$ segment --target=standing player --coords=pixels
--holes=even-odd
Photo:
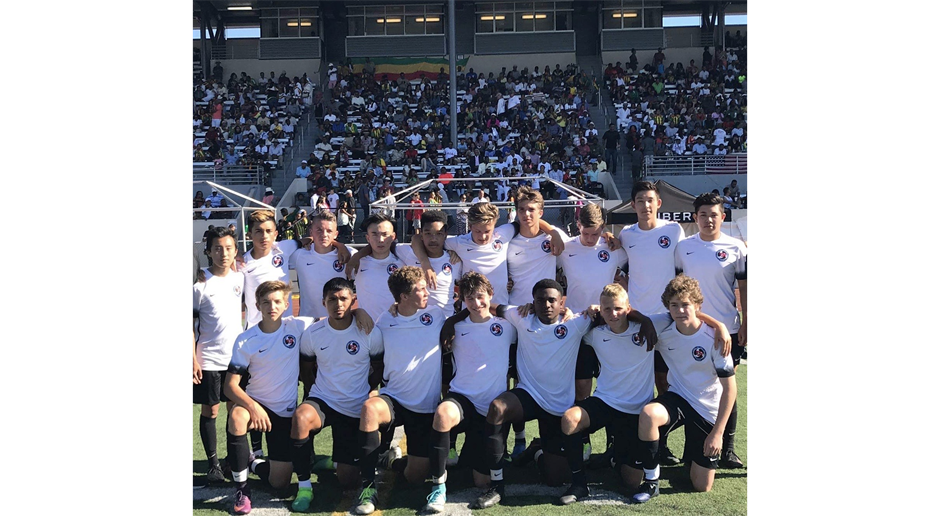
[[[361,407],[369,396],[370,386],[370,364],[381,370],[382,341],[376,330],[365,331],[354,325],[352,306],[356,299],[352,284],[344,278],[331,278],[322,288],[322,302],[328,314],[328,318],[316,322],[300,336],[300,372],[308,397],[297,409],[292,419],[291,438],[293,457],[293,468],[298,478],[298,492],[292,506],[294,512],[304,512],[308,510],[313,497],[310,460],[313,436],[329,425],[333,430],[333,446],[332,457],[336,464],[336,473],[341,487],[347,489],[355,487],[359,479],[357,434]]]
[[[701,492],[711,491],[719,455],[722,449],[722,436],[736,398],[736,385],[732,358],[708,350],[713,339],[713,330],[703,324],[696,314],[703,306],[703,294],[697,281],[683,274],[671,281],[662,295],[663,304],[667,306],[674,322],[663,331],[657,345],[669,367],[669,391],[660,395],[644,407],[639,418],[639,432],[641,459],[645,478],[632,500],[636,503],[642,503],[659,494],[659,464],[656,458],[661,426],[666,428],[666,433],[684,423],[686,440],[686,460],[691,463],[690,475],[694,490]]]
[[[393,247],[396,241],[396,234],[394,228],[394,220],[382,214],[377,213],[369,216],[365,223],[367,240],[372,254],[366,255],[361,249],[356,255],[359,259],[359,266],[354,275],[357,295],[359,306],[368,312],[374,321],[392,305],[395,301],[387,285],[391,276],[401,268],[404,264],[393,251]],[[353,275],[354,268],[351,266],[347,268],[347,276]]]
[[[732,356],[735,369],[747,344],[746,328],[747,316],[747,248],[740,240],[721,233],[721,225],[726,216],[722,206],[723,200],[719,194],[708,193],[698,196],[693,203],[695,211],[694,217],[699,228],[699,233],[681,241],[676,251],[676,272],[685,274],[697,280],[704,296],[703,309],[723,322],[732,334]],[[725,429],[719,465],[724,468],[740,468],[744,465],[733,450],[737,419],[737,408],[734,402]],[[740,315],[737,309],[734,288],[735,280],[738,285],[742,310]]]
[[[225,394],[236,404],[230,414],[228,428],[228,448],[236,489],[234,509],[236,514],[247,514],[251,511],[250,489],[246,482],[250,463],[253,472],[278,490],[289,484],[292,471],[290,430],[292,416],[297,403],[297,381],[299,373],[299,339],[303,332],[314,320],[307,318],[281,317],[289,305],[290,287],[282,281],[267,281],[258,286],[255,293],[256,310],[261,314],[261,322],[238,336],[232,355]],[[265,432],[270,461],[250,458],[250,449],[246,434],[249,429]],[[245,391],[239,386],[241,378],[250,373],[250,382]]]
[[[563,242],[568,238],[557,229],[546,224],[548,231],[543,232],[540,226],[544,212],[544,200],[537,190],[525,186],[518,188],[515,200],[517,215],[518,233],[510,240],[507,258],[508,272],[514,286],[509,297],[509,304],[519,306],[527,304],[531,301],[532,289],[540,279],[556,279],[556,255],[552,253],[552,244],[553,238],[560,253],[564,248]]]
[[[331,279],[344,277],[346,265],[341,262],[338,252],[332,245],[338,234],[335,215],[327,211],[321,211],[312,218],[307,231],[312,242],[312,249],[301,248],[292,253],[288,261],[290,268],[296,270],[300,295],[299,316],[318,318],[327,317],[327,310],[323,302],[322,294],[323,286]]]
[[[429,469],[428,451],[433,414],[440,400],[441,370],[440,331],[445,319],[442,309],[428,305],[429,296],[422,270],[416,267],[406,265],[387,278],[387,284],[397,304],[397,316],[384,311],[375,322],[384,346],[384,387],[380,395],[368,399],[362,406],[358,433],[361,452],[362,489],[357,506],[352,509],[354,514],[369,514],[374,511],[377,494],[375,483],[375,467],[379,460],[380,428],[391,433],[396,426],[403,425],[409,448],[409,457],[395,460],[400,452],[397,448],[388,451],[383,461],[388,469],[401,472],[410,483],[421,483],[426,479]]]
[[[234,232],[228,228],[216,227],[211,230],[206,243],[207,252],[213,265],[204,270],[205,281],[193,283],[194,318],[197,324],[194,328],[193,367],[193,402],[202,406],[199,427],[201,440],[210,464],[206,482],[223,482],[224,478],[217,456],[216,423],[220,401],[230,401],[221,391],[226,379],[226,373],[236,339],[241,332],[242,296],[244,285],[244,275],[231,270],[237,251]]]
[[[627,276],[626,287],[629,294],[631,306],[645,314],[650,315],[667,312],[660,299],[665,286],[676,276],[676,247],[685,236],[683,229],[678,223],[657,218],[658,210],[663,204],[656,185],[648,181],[641,181],[634,184],[632,191],[632,202],[638,218],[637,224],[626,227],[620,232],[619,239],[627,253],[627,259],[622,268]],[[665,393],[668,387],[666,377],[668,369],[659,352],[654,350],[656,388],[659,393]],[[680,462],[669,449],[664,435],[660,448],[660,463],[671,466]]]
[[[466,436],[463,452],[472,462],[474,484],[481,488],[487,487],[489,478],[484,457],[483,426],[489,405],[503,390],[502,385],[508,372],[509,348],[516,338],[516,329],[504,319],[491,316],[490,311],[493,288],[485,276],[475,272],[469,272],[458,281],[458,288],[470,319],[457,322],[454,327],[453,356],[456,373],[450,384],[448,393],[435,412],[430,439],[430,471],[433,487],[425,510],[429,512],[442,512],[446,501],[446,466],[451,440],[451,432],[465,432]]]

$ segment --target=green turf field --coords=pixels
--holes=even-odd
[[[630,496],[621,486],[612,469],[588,470],[588,479],[593,495],[587,502],[565,507],[554,505],[566,487],[550,488],[539,484],[537,468],[532,464],[522,468],[508,467],[505,471],[507,482],[507,496],[501,505],[485,510],[486,514],[494,515],[519,514],[527,516],[573,514],[621,514],[626,510],[643,514],[688,515],[724,515],[747,514],[747,470],[718,470],[713,490],[709,493],[693,493],[683,465],[662,469],[660,488],[662,494],[645,504],[626,507],[623,500]],[[395,478],[391,473],[381,472],[376,516],[412,516],[424,506],[431,485],[410,487],[403,478]],[[310,512],[316,514],[344,514],[354,503],[357,492],[341,492],[333,474],[313,474],[315,496]],[[286,493],[275,493],[264,487],[254,475],[250,475],[253,513],[259,516],[291,514],[290,503],[296,490],[296,481]],[[193,489],[193,513],[202,516],[231,514],[234,488],[230,483],[224,486]],[[448,505],[445,514],[471,514],[467,504],[480,493],[473,487],[470,469],[450,469],[448,476]],[[737,372],[739,420],[736,441],[736,452],[747,465],[747,365],[741,365]],[[193,484],[201,486],[207,466],[198,431],[199,406],[193,406]],[[315,437],[315,449],[318,456],[330,454],[332,438],[331,429],[327,429]],[[684,444],[684,433],[680,430],[670,436],[669,447],[680,457]],[[606,435],[602,431],[591,436],[595,454],[605,451]],[[225,430],[218,424],[218,455],[225,458]],[[528,439],[538,436],[537,422],[531,421],[525,426]],[[225,406],[220,409],[220,423],[225,421]],[[462,434],[458,441],[458,451],[463,442]]]

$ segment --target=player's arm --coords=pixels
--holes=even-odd
[[[654,325],[650,318],[644,315],[640,312],[631,308],[627,315],[627,320],[630,322],[635,322],[641,325],[639,336],[641,340],[646,342],[648,351],[652,351],[655,345],[658,341],[656,330]]]
[[[193,338],[193,384],[200,384],[202,380],[203,374],[200,364],[198,362],[196,352],[196,342],[195,331],[194,329]]]
[[[346,245],[338,240],[335,240],[330,243],[330,246],[336,249],[338,256],[338,260],[340,264],[345,264],[350,261],[351,257],[351,253]]]
[[[411,242],[411,248],[425,273],[425,277],[428,289],[433,290],[437,288],[436,279],[436,273],[431,265],[427,255],[426,250],[423,244],[422,238],[414,238]]]
[[[614,236],[612,232],[606,231],[602,235],[606,240],[610,251],[615,251],[623,248],[622,244],[618,238]]]
[[[347,279],[351,279],[354,272],[359,271],[360,262],[363,257],[372,255],[372,250],[371,245],[367,244],[358,250],[356,254],[349,259],[346,269],[346,273]]]
[[[440,345],[443,353],[452,352],[455,334],[455,325],[469,317],[470,313],[468,309],[464,308],[459,312],[452,316],[447,318],[442,326],[439,338],[440,340]],[[492,312],[492,305],[491,307],[491,314]]]
[[[300,378],[303,385],[303,398],[308,398],[311,387],[315,381],[317,369],[316,357],[302,354],[300,356]]]
[[[718,456],[722,448],[722,438],[725,428],[736,398],[736,380],[732,368],[729,375],[727,371],[719,370],[718,372],[720,381],[722,388],[722,393],[719,402],[719,407],[715,425],[707,437],[704,444],[704,454],[707,456]]]
[[[738,279],[740,299],[742,310],[742,319],[738,333],[739,341],[739,346],[743,347],[747,346],[747,289],[746,285],[747,283],[746,279]]]
[[[369,397],[373,397],[378,395],[378,389],[384,377],[384,338],[380,329],[376,327],[369,333],[370,345],[370,369],[368,379],[370,390]]]
[[[225,387],[225,393],[227,397],[238,405],[246,409],[249,413],[250,419],[248,428],[265,432],[271,431],[271,422],[265,410],[246,393],[239,385],[242,375],[247,372],[247,368],[243,368],[230,364]]]
[[[365,334],[370,334],[374,326],[374,322],[366,310],[357,307],[353,312],[357,327]]]
[[[728,356],[731,350],[731,336],[724,324],[710,316],[700,311],[696,312],[696,317],[698,318],[708,326],[715,330],[715,339],[714,348],[720,352],[722,356]]]
[[[564,250],[565,246],[564,242],[565,237],[559,229],[553,226],[543,219],[539,219],[539,230],[552,236],[551,243],[552,254],[556,256],[560,255]]]

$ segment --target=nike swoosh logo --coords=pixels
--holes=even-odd
[[[364,272],[368,270],[369,269],[360,269],[359,272]]]
[[[568,254],[569,258],[570,257],[576,256],[576,254]]]
[[[467,251],[473,251],[473,249],[469,249],[468,247]]]
[[[397,324],[389,324],[390,327],[397,326]]]
[[[611,340],[612,339],[603,339],[603,342],[607,342]]]
[[[675,350],[675,348],[666,348],[669,350]]]
[[[686,255],[689,255],[695,253],[693,252],[686,252]]]
[[[261,350],[259,350],[259,353],[263,353],[263,352],[267,351],[268,348]]]
[[[308,263],[305,265],[310,266],[316,264],[314,263]]]
[[[208,297],[213,297],[216,295],[214,294],[209,294]]]
[[[527,332],[531,332],[534,333],[536,332],[530,329],[527,329]]]
[[[469,334],[469,332],[467,333],[461,333],[461,336],[465,336]]]
[[[628,246],[628,248],[632,248],[636,246],[636,244]]]
[[[522,254],[522,252],[515,252],[517,253],[513,253],[516,255]]]
[[[321,347],[320,350],[324,350],[328,348],[328,346],[326,347]]]

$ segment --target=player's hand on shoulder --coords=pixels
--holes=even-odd
[[[570,308],[566,307],[565,306],[565,310],[562,315],[562,318],[561,322],[566,322],[572,319],[574,319],[576,314],[573,313]]]
[[[719,351],[722,356],[728,356],[731,351],[732,343],[731,336],[727,328],[724,324],[719,322],[719,329],[715,333],[714,346],[715,350]]]
[[[527,317],[529,314],[533,313],[534,307],[532,303],[528,303],[517,307],[517,312],[520,317]]]
[[[452,264],[460,263],[462,261],[458,254],[454,251],[450,250],[451,251],[447,251],[451,265]]]
[[[551,238],[550,242],[552,255],[559,256],[563,252],[565,248],[564,237],[561,232],[558,228],[554,228],[551,233]]]
[[[206,277],[205,272],[203,268],[198,268],[196,274],[197,282],[201,283],[205,283],[206,281]]]
[[[437,280],[436,271],[428,264],[424,269],[426,280],[428,290],[433,290],[437,288]]]
[[[585,309],[584,313],[588,318],[592,319],[600,313],[600,305],[591,305],[586,309]]]
[[[394,303],[389,307],[388,311],[393,317],[397,317],[398,315],[398,303]]]
[[[647,351],[652,351],[658,340],[655,327],[652,322],[648,317],[645,317],[641,323],[639,334],[641,341],[645,341],[647,345]]]
[[[352,312],[355,318],[356,324],[359,329],[366,334],[370,334],[374,326],[374,322],[370,316],[369,316],[368,312],[361,308],[357,308]]]
[[[342,243],[337,241],[336,244],[336,248],[338,256],[337,260],[341,264],[346,264],[350,262],[352,258],[351,253],[346,245]],[[358,269],[358,260],[356,263]]]
[[[608,246],[611,251],[615,251],[622,248],[622,244],[619,239],[614,236],[611,232],[606,232],[602,234],[607,241]]]

